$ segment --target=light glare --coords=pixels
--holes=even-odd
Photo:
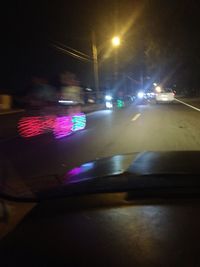
[[[162,87],[158,86],[155,88],[156,92],[160,93],[161,92],[161,88]]]
[[[106,95],[105,98],[107,101],[111,101],[112,100],[112,96],[108,95]]]
[[[110,102],[106,102],[106,108],[112,108],[113,106],[114,105]]]
[[[141,90],[140,93],[139,91],[137,95],[138,97],[138,98],[142,99],[144,96],[144,94]]]
[[[120,44],[120,38],[117,36],[116,36],[112,38],[112,42],[113,46],[119,46]]]

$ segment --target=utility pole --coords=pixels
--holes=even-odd
[[[96,40],[95,32],[93,30],[92,33],[92,50],[93,62],[94,76],[95,88],[96,92],[97,100],[99,99],[99,79],[98,62],[98,53],[97,49]]]
[[[115,86],[118,79],[118,50],[117,49],[113,52],[115,52],[114,55],[114,74]]]

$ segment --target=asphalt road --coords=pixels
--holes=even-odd
[[[97,159],[97,158],[110,156],[116,154],[135,152],[148,151],[193,150],[200,150],[200,112],[179,102],[172,104],[157,104],[133,105],[121,110],[103,110],[94,112],[87,115],[87,125],[86,129],[59,140],[54,139],[50,134],[47,134],[29,139],[24,139],[18,136],[11,138],[0,140],[0,161],[4,166],[3,176],[17,176],[24,177],[25,179],[52,174],[57,174],[62,175],[70,169],[82,163]]]

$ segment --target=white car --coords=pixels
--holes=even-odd
[[[173,102],[175,98],[175,95],[173,91],[169,89],[165,90],[163,90],[159,93],[156,93],[156,98],[155,96],[156,102],[157,103],[162,103],[167,102],[165,103],[172,102]]]

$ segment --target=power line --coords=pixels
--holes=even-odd
[[[52,46],[63,53],[71,56],[82,61],[91,62],[92,62],[92,60],[79,55],[68,50],[54,44],[52,44]]]
[[[75,49],[65,45],[60,42],[56,41],[53,41],[60,46],[75,52],[76,53],[77,53],[89,59],[92,59],[92,57],[86,54],[81,51]]]
[[[128,75],[125,76],[133,82],[137,84],[138,84],[142,83],[134,79]]]

